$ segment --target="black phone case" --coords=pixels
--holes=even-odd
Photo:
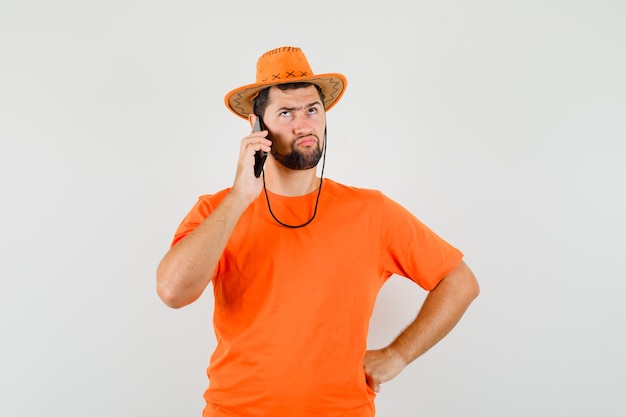
[[[261,175],[265,161],[267,156],[267,152],[258,150],[255,153],[254,176],[258,178]],[[264,127],[260,118],[258,116],[253,128],[253,131],[260,131],[264,129]]]

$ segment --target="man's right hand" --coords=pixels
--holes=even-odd
[[[247,136],[241,140],[240,152],[237,169],[232,191],[247,199],[250,203],[258,197],[263,187],[263,182],[261,178],[255,177],[254,172],[255,152],[260,151],[269,152],[271,147],[272,142],[267,137],[269,131],[266,130],[256,132],[252,132]],[[250,120],[252,126],[256,120],[257,116],[251,114]]]

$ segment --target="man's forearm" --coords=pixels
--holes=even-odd
[[[173,308],[179,308],[191,303],[199,297],[209,283],[226,245],[237,223],[249,204],[245,199],[231,192],[207,219],[192,232],[170,249],[160,263],[157,269],[157,291],[164,303]]]
[[[387,347],[401,358],[406,366],[427,351],[447,335],[459,321],[471,303],[479,295],[479,286],[472,272],[462,260],[427,296],[415,320]]]

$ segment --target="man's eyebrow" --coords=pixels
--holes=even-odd
[[[304,106],[296,107],[281,107],[276,110],[279,111],[293,111],[300,110],[306,108],[310,108],[316,106],[316,105],[321,106],[321,103],[318,101],[314,101],[316,102],[312,102]]]

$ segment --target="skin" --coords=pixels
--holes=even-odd
[[[241,140],[239,158],[231,191],[209,217],[192,232],[168,251],[157,268],[157,292],[165,304],[173,308],[180,308],[197,300],[210,282],[218,262],[237,223],[249,205],[260,195],[263,185],[262,178],[256,178],[253,173],[254,155],[259,149],[269,153],[265,165],[266,187],[273,193],[288,196],[301,196],[315,191],[319,185],[316,168],[297,170],[286,168],[276,161],[270,152],[273,146],[275,152],[285,153],[293,149],[306,154],[313,153],[316,147],[322,147],[326,122],[324,109],[316,89],[311,87],[283,91],[275,87],[270,89],[268,105],[262,118],[268,131],[252,132]],[[363,363],[368,385],[378,393],[382,384],[398,375],[406,366],[436,344],[455,326],[479,291],[476,279],[465,263],[461,261],[427,296],[417,317],[392,343],[381,349],[367,351],[364,356]],[[257,116],[251,115],[249,121],[252,129]],[[266,139],[270,130],[272,141]]]

